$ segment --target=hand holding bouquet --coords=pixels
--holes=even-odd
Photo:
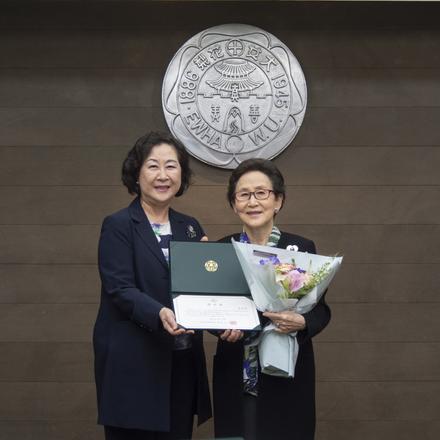
[[[261,312],[278,312],[286,310],[292,310],[299,314],[303,314],[313,309],[327,288],[342,263],[342,257],[330,257],[244,243],[232,241],[256,306]],[[274,326],[270,324],[264,328],[259,343],[259,354],[262,373],[285,377],[294,377],[294,371],[298,354],[298,344],[296,338],[296,333],[284,334],[277,333]]]

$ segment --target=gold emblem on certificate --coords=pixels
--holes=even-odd
[[[218,269],[218,264],[216,261],[212,260],[207,260],[204,265],[206,270],[206,271],[211,272],[216,272]]]
[[[193,156],[211,165],[232,169],[245,159],[256,157],[271,159],[285,149],[296,136],[304,117],[307,99],[306,82],[300,65],[288,47],[270,33],[253,26],[238,24],[229,24],[210,28],[194,36],[179,49],[170,63],[163,81],[162,102],[165,118],[172,133],[183,142]]]

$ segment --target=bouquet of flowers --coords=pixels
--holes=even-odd
[[[342,263],[342,257],[330,257],[270,247],[237,242],[233,241],[233,245],[255,303],[258,310],[275,312],[290,310],[303,314],[313,309],[327,288]],[[296,338],[296,333],[282,334],[276,332],[273,324],[268,324],[263,330],[258,345],[260,362],[263,373],[284,377],[293,377],[298,353],[298,344]]]
[[[311,269],[311,261],[310,261],[308,270],[303,269],[296,264],[293,257],[291,263],[283,263],[276,257],[260,259],[260,265],[272,265],[275,277],[275,281],[283,288],[283,293],[279,295],[281,299],[299,299],[306,295],[314,288],[323,281],[330,271],[330,262],[327,262],[314,273]]]

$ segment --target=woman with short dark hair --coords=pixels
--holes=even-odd
[[[191,174],[187,152],[181,143],[169,135],[152,132],[140,138],[129,152],[122,166],[122,181],[130,193],[138,195],[128,207],[104,218],[99,244],[99,269],[102,283],[100,307],[94,329],[95,373],[98,403],[98,423],[104,425],[106,440],[174,440],[192,438],[193,414],[198,414],[199,424],[210,417],[210,404],[202,335],[200,331],[187,331],[178,327],[173,312],[168,263],[169,240],[173,239],[183,241],[199,241],[205,238],[203,230],[196,219],[174,211],[170,206],[175,197],[180,196],[189,186]]]
[[[242,437],[246,440],[310,440],[314,439],[315,423],[315,375],[313,350],[311,338],[323,330],[330,320],[330,311],[323,296],[313,310],[303,315],[290,311],[274,313],[263,312],[263,324],[271,319],[280,333],[297,332],[297,339],[299,343],[299,351],[293,380],[261,373],[257,350],[258,332],[242,332],[238,330],[226,330],[220,335],[214,360],[213,388],[214,394],[214,420],[216,437]],[[285,202],[286,194],[283,176],[271,161],[262,159],[250,159],[241,163],[231,174],[227,194],[228,201],[243,224],[243,231],[224,238],[221,242],[230,242],[232,238],[241,242],[284,248],[291,246],[303,252],[316,253],[315,245],[312,241],[300,236],[281,231],[274,225],[274,219]]]
[[[169,134],[156,132],[151,132],[143,136],[138,139],[133,147],[128,153],[126,158],[123,163],[122,168],[122,182],[127,188],[129,193],[140,195],[140,189],[138,179],[140,171],[146,159],[154,147],[160,144],[167,144],[172,146],[176,151],[181,170],[181,185],[174,197],[179,197],[187,190],[191,182],[192,172],[189,165],[189,156],[185,148],[181,142]]]

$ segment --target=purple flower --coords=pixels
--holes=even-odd
[[[260,265],[272,264],[273,265],[279,264],[281,263],[277,256],[272,256],[272,257],[261,259],[259,262]]]
[[[305,271],[296,269],[288,273],[289,281],[289,287],[292,292],[296,292],[297,291],[303,287],[307,279],[307,277],[305,273]]]

